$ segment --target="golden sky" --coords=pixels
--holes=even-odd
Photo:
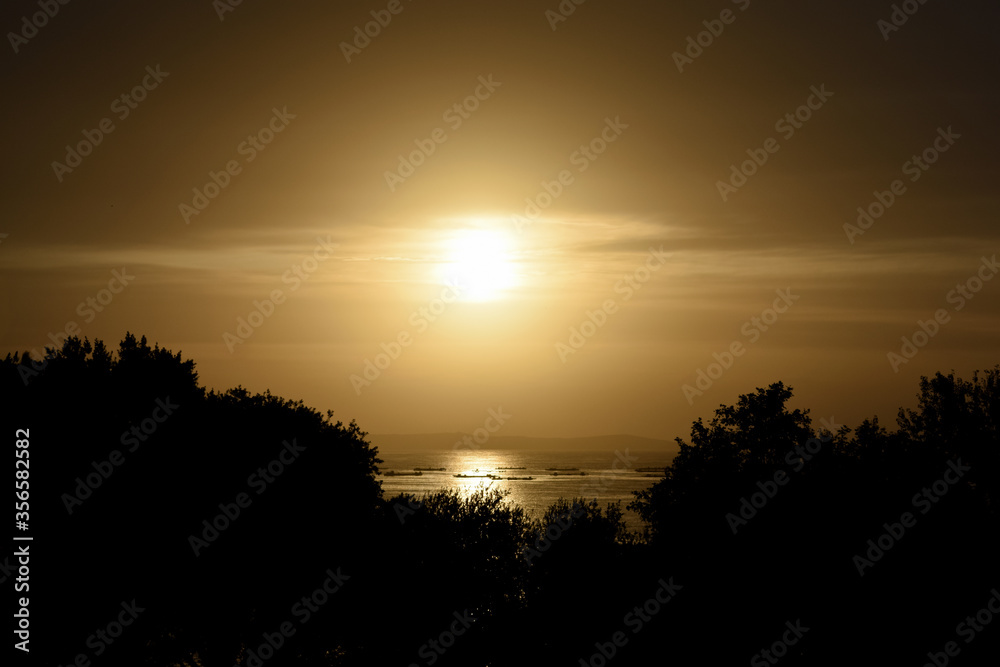
[[[894,16],[892,3],[713,2],[410,1],[265,3],[188,2],[65,4],[48,17],[36,2],[10,2],[2,11],[6,130],[0,246],[0,339],[3,351],[40,349],[67,329],[117,344],[127,329],[195,360],[203,383],[221,389],[239,385],[295,398],[377,434],[472,431],[500,406],[509,414],[502,435],[573,436],[625,433],[662,438],[686,435],[691,420],[779,379],[796,388],[795,405],[851,425],[875,412],[889,422],[899,405],[911,405],[919,376],[953,369],[963,375],[997,363],[1000,281],[992,281],[998,244],[996,4],[929,2]]]

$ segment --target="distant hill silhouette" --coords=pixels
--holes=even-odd
[[[491,435],[481,444],[476,446],[482,449],[555,452],[562,451],[610,451],[628,448],[635,450],[661,450],[669,455],[680,451],[676,444],[670,441],[630,435],[614,435],[556,438]],[[459,433],[438,433],[434,434],[370,434],[371,441],[383,451],[446,450],[458,449],[468,451],[470,447],[464,444],[458,445],[466,437],[473,437],[473,434]]]

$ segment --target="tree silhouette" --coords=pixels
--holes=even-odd
[[[15,416],[20,428],[30,424],[36,468],[32,484],[33,511],[43,517],[49,546],[40,561],[49,572],[45,587],[69,599],[88,600],[88,605],[44,604],[65,631],[44,649],[59,660],[71,661],[93,629],[94,617],[113,619],[120,602],[135,598],[148,610],[142,620],[147,633],[127,632],[115,646],[115,654],[140,658],[145,637],[152,637],[166,654],[235,661],[241,645],[259,638],[275,619],[287,620],[290,594],[314,590],[328,567],[361,568],[362,552],[353,541],[364,540],[382,501],[376,475],[378,458],[355,423],[346,426],[300,403],[265,394],[252,395],[244,389],[207,393],[198,384],[193,362],[127,333],[115,356],[100,342],[67,338],[61,350],[49,350],[50,361],[25,384],[17,367],[27,356],[7,355],[0,367],[8,418]],[[195,556],[190,537],[204,538],[206,526],[243,492],[252,501],[228,526]],[[323,621],[313,624],[312,631],[351,615],[343,608],[353,596],[348,590]],[[248,479],[270,465],[282,471],[264,486],[250,486]],[[305,451],[290,463],[274,464],[293,440]],[[180,631],[190,646],[178,647],[166,639]],[[333,641],[351,628],[347,622],[327,638]]]

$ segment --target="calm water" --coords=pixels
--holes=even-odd
[[[381,471],[412,472],[414,468],[444,468],[444,471],[422,471],[422,476],[379,476],[386,498],[401,493],[409,493],[419,496],[443,489],[457,489],[465,494],[481,486],[509,490],[508,501],[519,504],[533,517],[541,519],[544,511],[560,497],[568,499],[583,497],[588,500],[597,498],[602,510],[608,502],[623,501],[623,507],[634,499],[632,491],[645,489],[657,481],[672,457],[659,451],[584,452],[580,453],[497,450],[481,450],[476,451],[380,452]],[[456,474],[479,475],[493,474],[503,477],[533,477],[529,480],[471,478],[455,478]],[[637,529],[642,525],[641,518],[627,510],[625,519],[630,528]],[[661,472],[639,472],[637,468],[656,468]],[[579,468],[575,470],[553,471],[546,468]],[[626,461],[626,453],[633,458]]]

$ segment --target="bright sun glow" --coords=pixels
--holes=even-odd
[[[513,259],[513,244],[510,235],[500,231],[477,229],[461,231],[447,241],[445,260],[442,268],[445,280],[455,283],[460,287],[460,299],[471,301],[489,301],[504,297],[504,292],[517,284],[517,276]]]

